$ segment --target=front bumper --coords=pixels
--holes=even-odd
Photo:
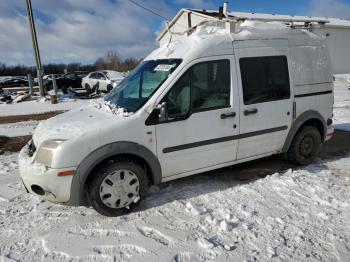
[[[69,201],[70,197],[70,193],[73,176],[66,176],[62,177],[56,176],[60,172],[71,170],[75,170],[77,168],[68,168],[58,169],[48,168],[44,165],[33,162],[35,157],[29,157],[29,148],[27,144],[21,151],[19,155],[19,169],[20,175],[24,184],[26,188],[29,192],[38,196],[43,199],[53,202],[60,203],[64,203]]]

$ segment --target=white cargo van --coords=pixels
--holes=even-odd
[[[154,51],[126,78],[101,101],[86,107],[57,116],[41,123],[35,132],[32,140],[20,153],[20,173],[25,186],[28,191],[50,201],[76,205],[92,206],[101,214],[112,216],[121,214],[132,207],[144,197],[150,185],[155,184],[276,154],[284,154],[295,163],[303,165],[311,163],[317,155],[322,145],[332,134],[333,81],[331,65],[325,40],[306,30],[290,28],[281,23],[272,22],[268,23],[249,21],[236,24],[234,32],[223,21],[204,23],[193,30],[190,35],[181,40],[170,43]]]

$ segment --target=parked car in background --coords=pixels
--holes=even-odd
[[[21,87],[28,86],[28,80],[23,77],[8,77],[10,78],[6,78],[1,81],[0,82],[0,88],[18,87]]]
[[[116,86],[125,78],[125,74],[124,74],[120,72],[109,70],[102,70],[104,71],[99,71],[93,72],[88,75],[82,79],[82,87],[87,88],[85,89],[90,89],[98,85],[99,90],[104,92],[108,92],[112,90],[114,86]]]
[[[62,74],[48,74],[48,75],[43,76],[43,81],[52,80],[53,75],[55,76],[56,80],[62,77]]]
[[[90,72],[80,71],[74,71],[76,72],[71,72],[67,73],[56,79],[56,81],[58,89],[61,89],[64,94],[67,94],[67,90],[71,87],[71,88],[76,89],[81,88],[81,86],[82,78],[88,75],[89,73]],[[49,77],[44,81],[44,85],[47,90],[49,90],[53,89],[53,85],[52,81]]]

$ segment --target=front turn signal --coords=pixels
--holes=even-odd
[[[74,176],[75,174],[75,170],[70,170],[66,171],[63,171],[58,173],[57,176],[59,177]]]

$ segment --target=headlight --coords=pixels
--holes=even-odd
[[[48,167],[51,167],[53,155],[54,155],[54,151],[65,141],[63,140],[48,140],[42,143],[37,151],[35,158],[35,162],[37,162],[43,164]]]
[[[113,88],[117,87],[118,85],[118,83],[114,81],[112,81],[112,84]]]

